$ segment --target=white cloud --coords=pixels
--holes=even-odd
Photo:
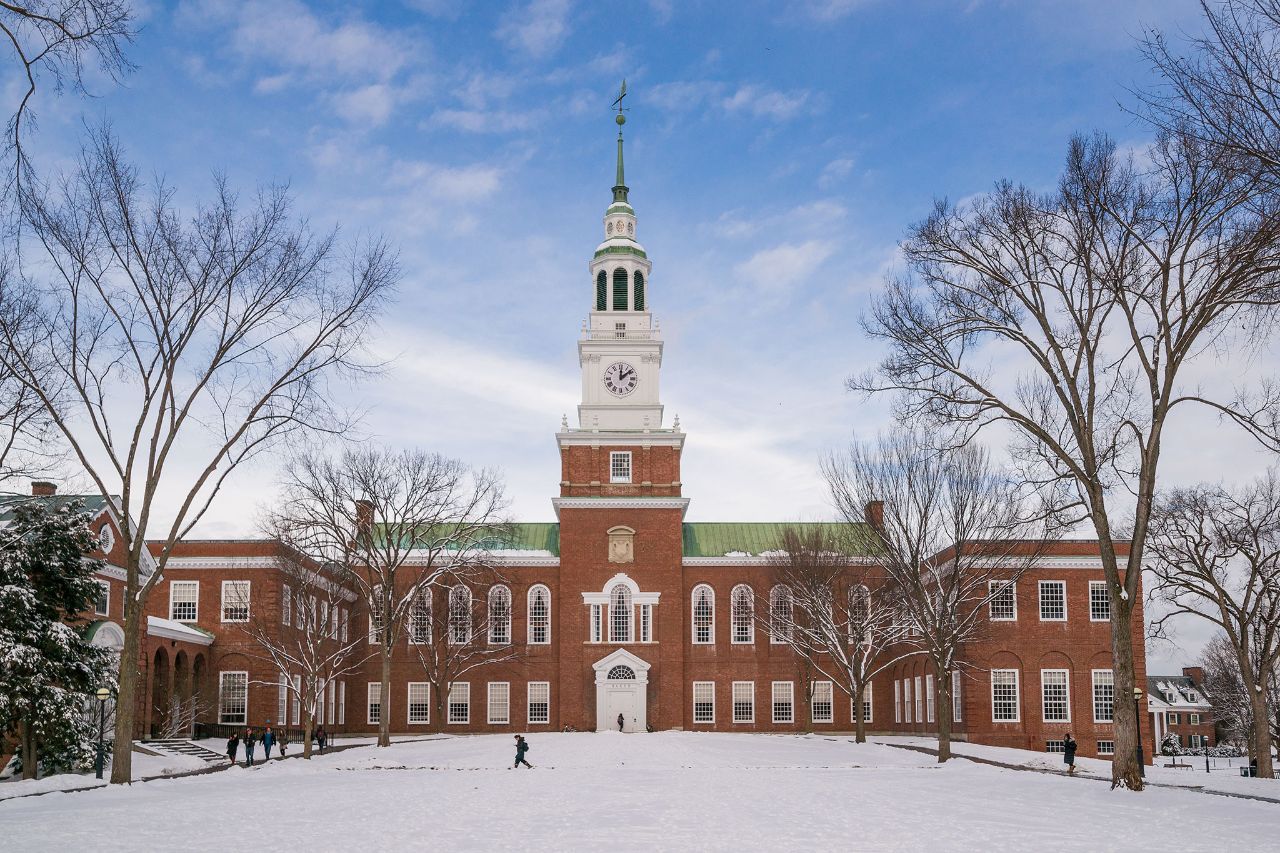
[[[455,167],[446,167],[419,161],[399,161],[392,166],[391,183],[409,187],[435,198],[457,202],[479,201],[492,195],[500,186],[502,171],[499,167],[488,165],[474,165]]]
[[[533,0],[522,8],[508,10],[494,35],[511,49],[520,51],[535,59],[545,58],[555,52],[567,37],[569,30],[567,18],[570,7],[569,0]]]
[[[795,6],[800,13],[819,21],[828,22],[838,20],[874,3],[876,0],[800,0]]]
[[[332,99],[336,111],[340,117],[353,124],[362,124],[376,127],[385,123],[393,111],[396,101],[395,92],[388,85],[379,83],[370,85],[354,90],[335,94]]]
[[[752,85],[744,85],[723,101],[723,108],[729,112],[746,112],[756,117],[773,119],[779,121],[787,121],[805,112],[813,112],[815,107],[811,93],[806,90],[785,93],[765,89]]]
[[[751,258],[737,265],[735,271],[739,279],[752,284],[762,295],[781,295],[810,277],[834,253],[834,246],[830,242],[815,239],[799,243],[786,243],[756,252]]]
[[[670,112],[691,112],[702,109],[715,108],[728,114],[748,116],[782,122],[804,115],[816,113],[822,109],[821,99],[808,90],[779,91],[753,84],[744,84],[731,91],[728,85],[719,81],[699,80],[695,81],[674,81],[653,86],[645,94],[645,101]]]
[[[851,172],[856,162],[851,158],[838,158],[828,163],[824,168],[818,179],[818,187],[825,189],[829,188],[845,179]]]
[[[541,120],[541,114],[533,112],[518,112],[488,109],[478,110],[442,109],[433,113],[427,123],[474,133],[504,133],[529,129]]]

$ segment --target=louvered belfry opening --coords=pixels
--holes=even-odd
[[[614,270],[613,275],[613,302],[612,306],[613,310],[624,311],[628,310],[627,287],[627,273],[625,269],[620,267]]]
[[[634,275],[634,310],[641,311],[645,310],[644,280],[643,273],[637,270]]]
[[[596,284],[596,311],[604,311],[607,307],[607,275],[605,271],[601,270],[597,275]]]

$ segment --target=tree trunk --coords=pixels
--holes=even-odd
[[[22,776],[23,780],[37,778],[38,768],[38,750],[35,735],[30,725],[23,722],[20,726],[20,753],[22,764]]]
[[[1254,723],[1253,739],[1255,755],[1257,762],[1257,775],[1262,778],[1274,778],[1274,767],[1272,757],[1272,738],[1268,721],[1270,716],[1265,691],[1246,681],[1246,687],[1249,691]]]
[[[313,751],[312,736],[314,720],[314,714],[304,706],[303,726],[304,728],[303,749],[303,755],[304,759],[310,759]]]
[[[110,783],[115,784],[131,784],[131,764],[133,737],[138,704],[138,691],[140,687],[140,675],[138,663],[140,655],[142,627],[145,622],[144,606],[126,590],[124,605],[124,641],[120,656]],[[130,573],[138,571],[135,566]]]
[[[865,683],[857,685],[854,703],[855,715],[855,743],[865,743],[866,739],[864,707],[864,698],[866,687]]]
[[[951,759],[952,707],[950,689],[951,683],[949,671],[935,666],[937,701],[936,709],[938,724],[937,742],[938,762],[943,763]]]
[[[386,747],[390,745],[389,724],[389,713],[391,650],[384,636],[384,642],[382,647],[379,728],[377,746]]]
[[[1135,791],[1143,790],[1142,770],[1136,754],[1140,736],[1140,723],[1134,701],[1135,673],[1132,631],[1132,603],[1112,594],[1112,625],[1114,698],[1113,711],[1115,747],[1112,764],[1112,787],[1123,787]]]

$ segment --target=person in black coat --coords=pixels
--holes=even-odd
[[[258,737],[251,727],[246,730],[244,740],[246,759],[246,768],[254,765],[254,750]]]
[[[238,733],[233,732],[232,736],[228,738],[226,748],[226,753],[232,765],[236,763],[237,756],[240,742]]]
[[[1073,738],[1070,732],[1065,734],[1064,743],[1064,763],[1068,765],[1068,775],[1074,775],[1075,767],[1075,759],[1077,748],[1077,743]]]
[[[316,739],[321,754],[324,754],[328,740],[328,734],[322,725],[320,726],[316,732]]]
[[[525,755],[529,749],[529,745],[521,735],[515,735],[516,745],[516,758],[512,769],[516,769],[522,764],[529,769],[533,769],[531,765],[526,761]]]
[[[617,723],[619,732],[622,732],[624,729],[624,724],[625,722],[624,715],[620,712],[617,718]]]

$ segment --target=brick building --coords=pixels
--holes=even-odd
[[[1202,688],[1203,670],[1198,667],[1185,667],[1180,675],[1150,675],[1146,680],[1150,721],[1151,742],[1156,754],[1160,754],[1163,742],[1170,735],[1175,736],[1180,747],[1188,749],[1217,746],[1216,723],[1211,703]]]
[[[613,200],[603,216],[604,238],[589,261],[591,310],[578,342],[583,395],[572,427],[566,417],[555,436],[562,466],[553,523],[515,525],[509,538],[491,548],[493,569],[500,581],[460,591],[466,599],[488,603],[492,630],[470,641],[522,644],[521,659],[475,669],[452,687],[442,721],[406,636],[393,667],[390,696],[382,696],[377,659],[327,689],[323,719],[334,732],[371,732],[384,714],[397,734],[436,728],[463,733],[613,728],[621,717],[624,730],[669,729],[759,732],[852,730],[852,703],[828,682],[808,683],[794,653],[754,618],[755,607],[772,607],[770,551],[778,549],[784,524],[689,523],[680,469],[686,438],[676,417],[668,427],[658,390],[664,343],[649,307],[651,262],[636,236],[636,218],[624,179],[620,130]],[[991,630],[965,650],[966,669],[956,684],[957,737],[985,743],[1049,750],[1070,729],[1085,755],[1107,755],[1112,744],[1109,626],[1097,547],[1085,541],[1060,543],[991,608]],[[260,541],[189,541],[176,551],[150,604],[154,618],[213,637],[204,688],[219,697],[209,723],[262,725],[297,716],[275,673],[247,650],[242,624],[252,613],[287,622],[285,584],[274,544]],[[922,660],[912,660],[874,681],[869,699],[871,731],[921,733],[937,729],[933,679]],[[337,615],[338,631],[367,634],[370,619],[353,595]],[[1140,613],[1134,631],[1139,679],[1145,677]],[[157,655],[147,663],[158,673],[174,667],[173,654]],[[434,589],[432,607],[448,607],[449,591]],[[159,693],[179,677],[163,674]]]

